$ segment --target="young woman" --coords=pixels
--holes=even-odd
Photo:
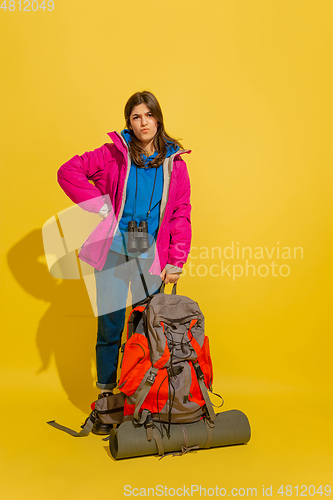
[[[99,214],[103,219],[81,248],[79,258],[94,267],[97,294],[98,326],[96,349],[97,386],[101,391],[100,397],[110,394],[116,386],[116,375],[121,337],[124,326],[127,296],[130,287],[133,306],[150,294],[158,292],[163,279],[165,284],[177,282],[190,250],[191,228],[190,182],[186,164],[182,155],[192,151],[183,149],[181,144],[165,132],[161,108],[155,96],[147,91],[134,93],[126,103],[124,111],[126,126],[120,133],[114,131],[108,134],[113,141],[81,156],[77,155],[61,166],[58,172],[58,182],[70,199],[86,210]],[[111,428],[96,421],[92,432],[99,434],[108,434]]]

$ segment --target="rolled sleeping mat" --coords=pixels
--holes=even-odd
[[[167,437],[165,429],[163,429],[163,437],[158,429],[161,425],[157,423],[153,433],[157,438],[157,442],[153,436],[149,441],[147,437],[147,430],[144,425],[136,427],[131,420],[123,422],[118,428],[111,431],[109,441],[111,454],[115,459],[119,459],[159,454],[163,456],[163,453],[187,451],[192,447],[199,448],[207,448],[231,445],[244,444],[250,440],[251,432],[249,422],[245,414],[238,410],[232,410],[219,413],[214,421],[215,426],[210,428],[204,419],[197,422],[182,424],[171,424],[170,429],[170,438]]]

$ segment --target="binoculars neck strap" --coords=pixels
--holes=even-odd
[[[136,204],[137,197],[138,181],[138,168],[140,168],[136,166],[136,183],[135,198],[134,203],[132,220],[135,220]],[[155,167],[155,174],[153,188],[151,197],[148,211],[146,216],[146,220],[147,222],[150,211],[153,198],[154,191],[156,182],[157,175],[157,171],[158,167]]]

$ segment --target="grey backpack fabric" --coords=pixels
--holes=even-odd
[[[204,317],[197,302],[185,296],[159,293],[149,298],[145,304],[134,308],[128,322],[128,337],[124,349],[121,374],[118,387],[126,396],[124,407],[124,421],[131,420],[142,424],[150,414],[153,421],[171,423],[183,423],[194,422],[206,416],[213,422],[216,416],[207,392],[212,383],[212,366],[209,351],[208,339],[205,335],[204,326]],[[137,357],[138,345],[142,350],[142,357]]]

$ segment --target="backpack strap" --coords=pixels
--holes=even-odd
[[[202,394],[205,401],[207,410],[209,415],[209,417],[212,422],[216,419],[216,415],[214,411],[213,406],[210,400],[207,389],[204,382],[204,375],[198,362],[196,361],[193,365],[195,369],[200,389],[201,389]]]
[[[139,392],[136,398],[134,415],[133,416],[134,420],[138,422],[143,423],[139,418],[139,411],[155,380],[156,374],[157,376],[158,369],[154,367],[152,367],[145,383],[142,388]]]
[[[137,265],[137,266],[139,270],[140,276],[143,286],[147,299],[149,297],[149,293],[145,279],[143,273],[138,257],[135,258]]]
[[[185,363],[183,371],[184,375],[184,383],[185,387],[184,392],[185,392],[183,400],[183,402],[185,405],[188,401],[190,391],[191,381],[191,371],[189,363]],[[187,445],[185,442],[185,446],[187,447]]]
[[[162,439],[151,417],[150,411],[149,414],[145,423],[146,432],[147,436],[147,439],[149,442],[154,438],[158,452],[158,455],[163,456],[164,454],[164,448],[163,444]]]
[[[134,334],[137,327],[142,317],[143,312],[146,308],[148,302],[147,299],[146,300],[137,305],[131,310],[127,323],[127,341]]]
[[[185,454],[193,450],[200,449],[199,445],[195,445],[191,447],[188,446],[188,438],[186,428],[182,423],[178,424],[181,428],[183,432],[184,440],[184,444],[179,452],[171,452],[163,455],[159,460],[166,456],[180,456]]]
[[[205,418],[204,417],[204,421],[206,426],[207,436],[207,440],[205,446],[205,448],[210,448],[212,443],[213,433],[212,429],[215,425],[214,423],[209,421],[209,419]]]
[[[155,426],[152,431],[152,434],[156,444],[158,451],[158,455],[163,456],[164,454],[164,449],[161,437],[159,433],[156,428]]]
[[[59,430],[61,430],[73,436],[74,437],[87,437],[90,432],[92,428],[95,421],[96,413],[94,409],[86,420],[80,432],[77,432],[54,421],[55,420],[47,422],[47,424],[48,424],[55,428]]]
[[[164,293],[165,289],[165,285],[164,280],[161,285],[158,293]],[[177,294],[177,283],[174,283],[173,286],[171,294]]]

